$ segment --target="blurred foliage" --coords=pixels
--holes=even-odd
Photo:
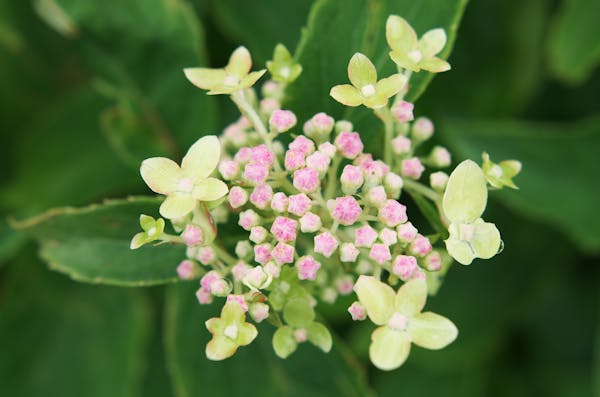
[[[0,209],[5,215],[0,223],[0,396],[177,396],[258,394],[284,396],[322,395],[499,396],[600,396],[600,257],[598,158],[600,151],[600,96],[598,0],[473,1],[445,0],[295,0],[291,1],[177,0],[128,0],[113,4],[70,0],[8,1],[0,2],[0,130],[2,134]],[[400,13],[414,24],[418,32],[441,25],[457,38],[450,60],[453,70],[436,77],[415,109],[438,121],[436,139],[452,149],[456,160],[468,157],[478,160],[483,148],[496,160],[519,158],[525,167],[517,179],[520,192],[492,192],[490,214],[502,231],[506,250],[489,262],[451,268],[445,284],[428,307],[455,320],[461,333],[456,343],[439,353],[415,349],[404,368],[385,374],[366,365],[369,324],[351,324],[344,314],[346,301],[319,309],[340,335],[328,356],[306,345],[285,362],[272,354],[268,338],[261,338],[224,363],[207,362],[203,349],[208,336],[202,322],[217,309],[196,306],[190,284],[134,289],[79,284],[46,269],[35,256],[37,249],[52,268],[84,281],[134,285],[170,282],[178,253],[165,249],[132,253],[126,246],[140,212],[156,213],[154,200],[114,201],[82,210],[58,209],[27,222],[22,232],[10,228],[6,217],[22,219],[57,206],[77,206],[145,192],[136,167],[144,156],[168,153],[176,157],[200,134],[213,133],[233,120],[236,114],[219,100],[207,97],[186,82],[180,69],[187,66],[222,66],[231,48],[246,44],[258,65],[265,63],[277,41],[294,50],[305,71],[289,92],[287,103],[303,119],[322,109],[356,122],[370,150],[381,146],[381,127],[362,111],[343,111],[327,94],[331,85],[346,82],[346,63],[355,50],[373,56],[381,75],[392,71],[384,50],[383,22],[389,12]],[[418,96],[431,77],[422,74],[410,94]],[[64,27],[62,36],[47,25]],[[37,246],[27,240],[31,236],[41,239]]]

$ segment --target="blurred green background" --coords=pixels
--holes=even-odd
[[[2,142],[0,193],[0,396],[365,396],[600,396],[600,181],[600,29],[598,0],[473,0],[468,3],[457,0],[198,0],[126,0],[111,2],[1,0],[0,5],[0,127]],[[22,219],[56,206],[81,205],[133,194],[148,194],[137,172],[140,159],[163,153],[177,158],[199,135],[218,132],[237,116],[224,98],[208,98],[184,79],[181,68],[200,65],[223,66],[231,50],[241,43],[249,48],[257,65],[264,65],[277,41],[295,50],[306,71],[289,90],[287,104],[302,120],[320,110],[355,120],[369,148],[381,147],[381,128],[363,112],[345,112],[326,95],[331,84],[345,81],[346,60],[358,49],[373,57],[381,71],[392,70],[382,45],[385,16],[392,12],[405,16],[419,32],[443,25],[457,41],[449,59],[453,70],[436,77],[416,105],[416,114],[431,116],[436,123],[436,141],[453,149],[455,161],[468,157],[478,160],[484,148],[495,160],[518,158],[525,168],[516,180],[521,190],[493,192],[486,218],[498,223],[506,249],[493,260],[452,267],[439,294],[429,300],[429,308],[450,317],[461,331],[457,341],[439,353],[415,348],[405,366],[387,374],[367,366],[366,354],[371,326],[350,323],[342,302],[334,307],[319,307],[338,335],[333,352],[327,356],[306,345],[285,362],[273,355],[266,327],[255,343],[224,363],[208,363],[203,352],[208,336],[202,322],[218,309],[195,304],[194,282],[133,288],[78,283],[49,269],[37,255],[39,243],[8,227],[7,216]],[[52,246],[63,244],[65,229],[53,236],[51,227],[40,237],[43,256],[53,269],[61,266]],[[111,251],[78,260],[111,261]],[[420,76],[414,87],[424,87],[426,77]]]

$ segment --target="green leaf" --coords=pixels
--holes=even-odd
[[[333,396],[370,396],[371,394],[365,383],[364,374],[352,357],[341,348],[341,341],[335,340],[333,349],[328,355],[308,343],[301,344],[295,353],[283,361],[276,357],[271,345],[273,330],[268,326],[260,326],[257,339],[250,346],[240,347],[234,356],[221,362],[211,362],[204,356],[204,347],[210,336],[204,325],[205,320],[216,315],[222,302],[209,306],[199,306],[194,295],[197,283],[181,283],[168,287],[165,319],[166,345],[169,368],[176,397],[188,397],[201,395],[209,390],[212,397],[258,395],[266,397],[275,396],[297,397],[306,396],[326,397]]]
[[[327,94],[333,85],[345,83],[346,79],[346,65],[355,52],[363,53],[373,60],[382,78],[396,72],[395,66],[388,56],[389,50],[385,37],[385,23],[389,14],[401,15],[409,21],[419,34],[436,27],[443,27],[448,32],[448,44],[441,54],[442,58],[446,59],[451,50],[462,13],[466,5],[467,0],[428,0],[417,2],[406,0],[350,0],[346,1],[326,0],[319,0],[312,6],[307,28],[304,32],[297,51],[296,58],[303,67],[304,73],[287,90],[287,106],[294,109],[300,120],[305,119],[322,110],[337,118],[343,114],[343,108],[330,99]],[[420,96],[432,77],[430,73],[422,72],[410,79],[411,90],[407,97],[409,101],[414,101]]]
[[[514,158],[522,161],[523,169],[514,182],[520,186],[520,191],[494,191],[493,196],[501,200],[524,216],[536,219],[544,223],[554,225],[564,231],[573,242],[586,251],[600,252],[600,213],[597,209],[600,186],[597,182],[597,155],[600,144],[600,119],[596,117],[574,123],[539,123],[504,120],[474,121],[458,120],[448,121],[443,127],[448,144],[464,157],[479,158],[482,151],[487,150],[493,158]]]
[[[139,214],[157,214],[159,201],[157,198],[133,197],[128,199],[118,200],[107,200],[102,204],[79,208],[57,208],[30,219],[14,223],[15,227],[39,240],[41,247],[40,254],[52,269],[62,272],[79,281],[128,286],[137,286],[159,284],[177,280],[176,266],[185,256],[183,247],[168,245],[153,247],[146,246],[132,251],[129,246],[131,238],[139,229]]]
[[[81,285],[49,272],[36,259],[27,257],[17,261],[7,269],[2,285],[3,297],[0,307],[0,338],[4,341],[0,361],[0,394],[6,396],[34,397],[38,396],[59,397],[103,397],[107,396],[126,397],[138,394],[141,386],[140,377],[144,363],[143,356],[148,337],[149,319],[146,302],[138,291],[116,288]]]
[[[0,222],[0,268],[12,257],[13,257],[24,244],[25,240],[24,236],[20,233],[12,229],[8,224],[6,220],[2,219]]]
[[[561,79],[572,84],[583,83],[590,75],[600,62],[600,26],[597,22],[597,18],[600,13],[600,0],[564,0],[551,28],[548,44],[549,65],[552,72]]]

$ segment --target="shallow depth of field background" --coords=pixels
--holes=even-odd
[[[214,365],[203,357],[208,334],[201,323],[216,310],[194,304],[194,283],[133,289],[77,283],[51,269],[37,257],[37,243],[10,229],[6,217],[23,218],[57,206],[80,205],[133,194],[149,194],[137,171],[140,159],[165,152],[182,153],[199,135],[218,132],[237,116],[225,97],[210,101],[183,78],[182,66],[224,65],[231,50],[241,43],[249,48],[260,68],[279,40],[294,50],[313,3],[308,0],[207,0],[190,2],[191,26],[204,28],[204,36],[177,23],[165,24],[155,14],[155,1],[128,0],[109,5],[93,2],[61,1],[82,15],[97,6],[97,14],[70,39],[60,35],[39,18],[28,1],[3,0],[0,4],[0,212],[0,396],[146,396],[364,396],[600,396],[600,178],[600,32],[598,0],[471,1],[466,8],[450,60],[452,71],[437,76],[416,104],[416,115],[429,115],[436,124],[435,141],[452,149],[456,163],[467,156],[478,161],[485,148],[495,161],[513,157],[523,161],[523,172],[515,180],[522,190],[493,192],[485,218],[499,225],[506,250],[490,261],[477,261],[469,267],[453,265],[439,294],[429,300],[428,307],[451,318],[461,331],[458,340],[442,352],[414,348],[405,366],[388,374],[373,369],[365,360],[372,325],[351,323],[345,309],[348,298],[333,307],[320,304],[321,312],[338,333],[337,350],[326,356],[306,345],[285,363],[271,352],[267,327],[252,348],[242,348],[234,358]],[[339,83],[346,82],[345,67],[350,55],[315,51],[321,58],[308,65],[329,65],[340,72]],[[362,120],[360,133],[371,150],[380,146],[379,126]],[[302,118],[316,101],[335,114],[342,110],[325,96],[307,99],[298,112]],[[449,5],[445,0],[414,0],[415,8]],[[161,146],[156,143],[166,129],[177,136],[176,142]],[[330,28],[347,30],[352,37],[352,20]],[[193,58],[188,51],[204,46],[206,54]],[[365,1],[344,1],[345,7],[365,7]],[[422,26],[416,21],[418,33],[437,26]],[[291,93],[311,92],[309,86]],[[395,1],[371,1],[369,6]],[[409,201],[409,215],[417,210]]]

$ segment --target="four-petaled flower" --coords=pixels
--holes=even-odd
[[[226,303],[223,307],[219,318],[212,318],[206,321],[205,326],[213,336],[206,346],[206,355],[209,360],[222,360],[232,356],[236,351],[239,346],[245,346],[251,343],[256,337],[258,332],[255,326],[246,322],[246,316],[244,310],[238,302],[231,300]]]
[[[130,249],[136,249],[148,243],[159,239],[163,233],[165,225],[165,221],[161,218],[155,219],[149,216],[142,214],[140,217],[140,225],[143,231],[136,234],[132,239],[130,245]]]
[[[281,43],[276,45],[274,52],[272,61],[267,61],[266,66],[275,81],[286,83],[290,83],[297,79],[297,77],[302,73],[302,66],[299,64],[294,62],[292,56],[286,47]]]
[[[521,170],[522,166],[521,162],[516,160],[504,160],[497,164],[491,161],[488,154],[484,152],[482,155],[483,160],[482,169],[488,182],[493,188],[500,189],[505,186],[514,189],[519,189],[512,180]]]
[[[348,73],[349,79],[352,85],[348,84],[334,86],[329,93],[335,100],[345,105],[355,107],[361,104],[374,109],[380,108],[386,105],[389,98],[395,95],[404,88],[408,78],[401,74],[395,74],[377,81],[377,72],[372,62],[364,55],[360,53],[356,53],[351,59],[348,65]]]
[[[451,223],[449,227],[449,237],[445,242],[448,254],[463,265],[468,265],[476,258],[489,259],[498,253],[501,243],[499,231],[493,223],[484,222],[481,218],[487,203],[487,188],[485,175],[479,166],[471,160],[465,160],[457,166],[450,176],[444,193],[442,205],[445,216]]]
[[[370,359],[375,366],[383,370],[391,370],[400,367],[409,355],[411,343],[425,348],[437,350],[443,348],[455,340],[458,334],[456,326],[448,319],[440,315],[430,312],[422,312],[427,296],[427,286],[425,281],[420,279],[412,279],[400,287],[397,293],[388,285],[371,276],[361,275],[354,287],[360,303],[364,306],[371,321],[379,326],[372,334],[369,352]]]
[[[386,35],[387,41],[392,50],[390,53],[390,57],[399,67],[413,71],[418,72],[422,69],[434,73],[443,72],[450,69],[450,65],[444,60],[436,56],[445,46],[447,39],[445,32],[442,28],[430,30],[423,35],[419,40],[414,30],[407,21],[400,17],[395,15],[388,16],[386,27]]]
[[[196,206],[198,201],[212,201],[223,197],[228,191],[227,185],[220,180],[208,176],[216,169],[220,155],[220,145],[217,136],[206,136],[201,138],[192,145],[182,160],[181,167],[171,160],[163,157],[150,158],[143,161],[140,169],[141,175],[148,186],[156,193],[167,195],[167,197],[160,207],[160,213],[164,218],[173,219],[183,217],[192,211]]]

